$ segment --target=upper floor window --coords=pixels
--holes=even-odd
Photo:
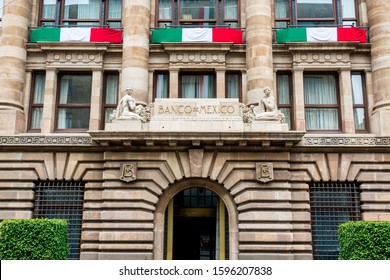
[[[239,72],[227,72],[225,78],[226,99],[227,98],[236,98],[240,100],[242,100],[241,87],[242,86],[241,79],[241,73]]]
[[[99,26],[106,25],[112,28],[120,28],[121,20],[122,0],[42,0],[40,12],[40,26],[47,25],[74,26]]]
[[[74,74],[61,74],[59,81],[59,97],[57,101],[57,130],[67,130],[84,131],[88,129],[89,125],[91,101],[92,79],[92,74],[87,74],[76,73]]]
[[[154,98],[168,98],[169,96],[169,73],[167,72],[156,72],[154,76]]]
[[[205,74],[196,74],[184,73],[180,75],[180,85],[181,85],[180,89],[181,97],[184,98],[215,98],[215,73]]]
[[[335,25],[358,25],[357,14],[357,0],[275,0],[275,26],[283,28],[289,25],[312,26]]]
[[[45,88],[45,74],[43,73],[35,73],[33,77],[32,94],[30,102],[30,111],[29,126],[29,130],[40,130],[41,128],[42,122],[43,108]]]
[[[285,121],[289,126],[290,129],[294,128],[293,127],[293,104],[292,95],[291,74],[289,73],[277,73],[276,79],[277,85],[277,95],[278,107],[280,110],[285,116]]]
[[[304,74],[304,95],[305,111],[306,129],[309,131],[340,131],[340,123],[339,97],[337,84],[338,84],[336,75],[328,74]]]
[[[228,25],[234,27],[239,27],[239,0],[199,0],[195,1],[191,0],[179,0],[175,1],[169,0],[158,0],[157,11],[157,25],[161,27],[173,25],[201,25],[199,26]]]
[[[117,106],[118,101],[119,83],[119,74],[117,73],[106,73],[104,79],[103,103],[102,117],[101,128],[104,129],[105,124],[109,121],[109,117]]]
[[[355,129],[358,132],[364,132],[368,130],[367,104],[364,84],[364,78],[363,73],[359,72],[352,72],[351,77],[352,89],[353,105],[353,109]]]

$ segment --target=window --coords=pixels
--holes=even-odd
[[[154,86],[155,84],[154,91],[154,98],[169,98],[169,73],[167,72],[156,72],[154,76]]]
[[[180,76],[181,80],[180,85],[181,83],[181,98],[215,98],[215,74],[189,74],[185,73]]]
[[[241,91],[241,73],[239,72],[227,72],[225,77],[226,81],[225,90],[226,88],[226,98],[236,98],[240,100],[242,100]]]
[[[311,210],[312,228],[314,259],[324,260],[337,259],[339,254],[338,231],[339,224],[350,221],[357,221],[361,219],[359,195],[359,184],[355,182],[312,182],[310,185],[310,202]]]
[[[39,130],[41,129],[42,121],[43,107],[45,90],[45,74],[43,73],[35,73],[33,77],[32,94],[30,102],[30,111],[29,126],[29,130]]]
[[[40,13],[40,26],[46,25],[81,26],[97,26],[106,25],[112,28],[120,28],[121,18],[122,0],[42,0],[42,3]]]
[[[157,11],[156,9],[157,17],[157,26],[162,27],[173,25],[198,25],[202,26],[215,25],[228,25],[234,27],[239,27],[239,0],[199,0],[195,1],[191,0],[179,0],[175,1],[169,0],[158,0]]]
[[[84,131],[88,129],[89,125],[92,82],[92,74],[61,74],[59,81],[59,97],[57,101],[58,106],[57,117],[57,129],[59,130],[70,129],[78,131]]]
[[[103,101],[103,112],[102,110],[103,117],[103,121],[101,126],[103,130],[105,125],[109,120],[109,116],[113,113],[114,109],[116,109],[118,101],[118,93],[119,77],[118,73],[107,73],[105,76],[104,84]]]
[[[82,219],[83,210],[84,190],[84,182],[54,181],[38,181],[36,184],[33,218],[64,219],[68,221],[68,236],[70,248],[70,252],[69,259],[79,259]]]
[[[304,74],[304,95],[305,111],[306,129],[309,131],[340,131],[339,122],[339,100],[337,83],[338,84],[336,75],[314,74]]]
[[[285,115],[285,121],[289,126],[290,129],[292,129],[293,123],[293,114],[292,109],[293,100],[292,102],[291,79],[291,74],[289,73],[277,73],[277,95],[278,107],[281,112]]]
[[[358,22],[357,17],[357,5],[356,0],[275,0],[275,26],[278,28],[284,28],[289,25],[312,26],[337,25],[352,25],[356,26]]]
[[[355,126],[355,130],[359,132],[364,132],[368,130],[367,125],[367,120],[366,97],[364,89],[364,82],[363,73],[357,72],[353,72],[351,75],[352,86],[353,104],[354,122]]]

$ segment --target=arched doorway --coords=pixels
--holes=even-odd
[[[230,259],[234,260],[238,258],[238,235],[237,212],[233,199],[225,188],[216,182],[212,182],[206,179],[186,179],[170,186],[162,194],[156,207],[154,223],[155,227],[154,259]]]
[[[165,242],[165,259],[184,260],[204,260],[227,259],[228,245],[225,241],[228,239],[228,221],[226,218],[226,209],[222,200],[212,191],[206,188],[198,187],[192,187],[181,191],[171,200],[165,215],[166,219]]]

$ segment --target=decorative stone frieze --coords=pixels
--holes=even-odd
[[[92,138],[89,136],[78,136],[62,135],[64,136],[56,135],[19,135],[17,136],[0,136],[0,146],[42,146],[63,146],[67,145],[72,146],[89,146],[93,144]]]
[[[390,137],[363,137],[355,136],[357,137],[351,136],[332,136],[326,137],[304,137],[303,141],[298,145],[301,146],[354,146],[358,147],[365,146],[383,146],[390,147]]]

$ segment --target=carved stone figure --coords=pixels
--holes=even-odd
[[[129,88],[127,89],[126,90],[126,94],[119,102],[116,109],[112,112],[114,113],[109,116],[109,122],[112,122],[112,120],[119,119],[129,120],[132,119],[144,121],[148,121],[148,117],[150,120],[150,117],[147,111],[148,111],[143,105],[139,104],[138,105],[136,101],[131,95],[134,89]]]
[[[283,123],[285,119],[285,117],[277,108],[273,91],[268,87],[265,87],[263,91],[263,95],[260,99],[257,110],[254,111],[254,120],[277,120]]]

